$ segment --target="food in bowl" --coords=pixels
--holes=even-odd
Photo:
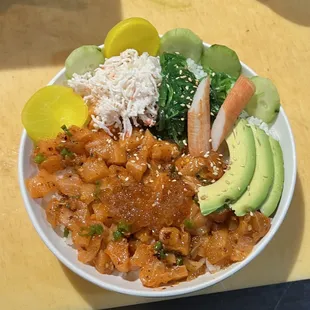
[[[76,248],[79,261],[91,265],[101,274],[138,272],[142,284],[147,287],[155,287],[193,279],[207,272],[213,273],[247,257],[255,246],[269,231],[271,223],[270,217],[276,209],[282,193],[284,178],[283,155],[276,135],[267,125],[276,119],[280,104],[278,93],[271,81],[260,77],[248,78],[242,75],[240,62],[235,52],[225,46],[215,45],[205,49],[200,39],[188,29],[172,29],[160,39],[153,26],[141,19],[129,19],[115,26],[108,35],[103,50],[93,46],[85,46],[77,49],[67,58],[66,67],[68,80],[65,86],[48,86],[38,91],[26,104],[22,114],[22,120],[28,134],[35,143],[32,159],[39,171],[26,181],[29,194],[36,199],[43,198],[42,205],[45,209],[46,218],[53,228],[61,228],[67,243]],[[138,36],[131,40],[127,34],[134,28]],[[148,40],[137,40],[147,35],[150,28]]]

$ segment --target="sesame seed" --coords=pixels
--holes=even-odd
[[[158,168],[159,169],[161,169],[161,165],[159,163]]]
[[[187,143],[185,139],[184,138],[183,143],[186,147],[187,145]]]
[[[149,182],[152,183],[155,181],[151,179]]]
[[[195,91],[193,90],[189,93],[193,94]]]
[[[129,177],[127,177],[126,176],[125,181],[128,181],[129,179]]]
[[[179,70],[179,74],[181,75],[183,71],[181,70]]]
[[[181,104],[180,106],[185,107],[185,104]]]
[[[164,189],[164,184],[162,184],[162,189]]]
[[[220,157],[223,157],[223,154],[219,154]]]
[[[176,179],[173,179],[172,182],[176,182]]]
[[[217,181],[215,180],[211,180],[211,183],[215,183]]]
[[[181,121],[184,121],[184,118],[181,118]]]
[[[151,168],[151,166],[148,162],[147,165],[150,170]]]
[[[185,98],[188,100],[190,100],[193,99],[189,96]]]
[[[178,172],[178,175],[182,175],[182,173],[180,172]]]
[[[187,108],[190,109],[191,107],[191,105],[189,104],[187,104]]]
[[[172,191],[168,190],[168,194],[171,194],[171,192]]]
[[[192,82],[192,79],[190,78],[187,79],[189,80],[187,81]]]
[[[212,139],[210,137],[209,142],[212,142]]]
[[[188,191],[185,187],[184,190],[185,192]]]
[[[185,89],[188,90],[189,90],[189,86],[186,86]]]

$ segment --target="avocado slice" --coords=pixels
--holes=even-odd
[[[229,148],[231,165],[224,175],[216,182],[210,185],[201,187],[199,188],[198,195],[201,213],[206,216],[220,208],[224,205],[236,200],[243,194],[250,182],[254,174],[256,158],[256,151],[253,133],[246,120],[240,119],[235,125],[232,131],[226,140]]]
[[[256,152],[256,164],[254,174],[252,179],[247,189],[239,199],[235,202],[230,205],[230,206],[237,216],[243,216],[248,212],[257,210],[265,200],[269,192],[273,182],[274,178],[274,168],[273,157],[268,135],[264,131],[253,125],[249,126],[253,132],[255,142]]]
[[[284,182],[284,163],[282,150],[280,145],[278,141],[269,136],[269,141],[271,146],[272,154],[273,152],[274,170],[274,180],[269,193],[266,199],[260,208],[260,210],[264,215],[268,217],[273,214],[277,207],[282,194]]]

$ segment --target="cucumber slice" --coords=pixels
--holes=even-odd
[[[201,61],[202,65],[204,69],[210,68],[216,72],[222,72],[227,74],[233,77],[237,78],[240,76],[242,68],[239,60],[238,56],[235,51],[232,50],[226,46],[216,44],[204,49]]]
[[[94,45],[85,45],[73,50],[66,60],[65,62],[66,74],[67,78],[71,78],[74,73],[83,74],[87,72],[92,71],[97,68],[100,64],[104,63],[105,58],[100,48]]]
[[[161,42],[160,49],[159,53],[161,54],[165,52],[171,53],[178,52],[182,55],[187,58],[191,58],[193,60],[197,63],[199,62],[202,54],[203,48],[203,44],[201,39],[194,33],[190,29],[182,28],[175,28],[165,33],[161,38]]]
[[[276,117],[279,111],[280,107],[280,99],[279,94],[275,86],[272,81],[266,78],[256,76],[251,78],[252,82],[256,85],[256,90],[254,95],[248,104],[245,109],[248,114],[255,117],[260,119],[266,123],[271,123]]]

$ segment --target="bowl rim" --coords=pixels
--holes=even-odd
[[[231,268],[222,274],[204,283],[193,285],[188,285],[187,287],[173,290],[155,290],[151,288],[144,291],[138,289],[124,288],[115,284],[111,284],[100,280],[90,274],[75,264],[70,262],[53,244],[41,228],[39,223],[32,209],[31,202],[28,196],[24,180],[24,155],[25,145],[28,137],[25,129],[23,129],[20,142],[18,158],[18,176],[20,189],[25,208],[34,227],[41,239],[52,253],[69,269],[84,279],[102,288],[120,293],[134,296],[149,297],[168,297],[179,296],[201,290],[214,285],[226,279],[244,267],[258,255],[262,252],[262,251],[275,235],[283,221],[290,205],[293,197],[296,181],[297,172],[296,151],[295,139],[287,116],[281,105],[280,112],[289,131],[289,139],[293,147],[292,151],[293,157],[292,167],[293,172],[288,197],[283,206],[282,211],[276,223],[272,224],[269,232],[243,261],[233,264]],[[61,77],[65,75],[65,68],[62,68],[50,81],[47,85],[52,85]],[[258,75],[249,66],[240,61],[242,68],[247,70],[253,75]],[[203,41],[204,48],[211,45]],[[101,49],[104,45],[99,46]]]

